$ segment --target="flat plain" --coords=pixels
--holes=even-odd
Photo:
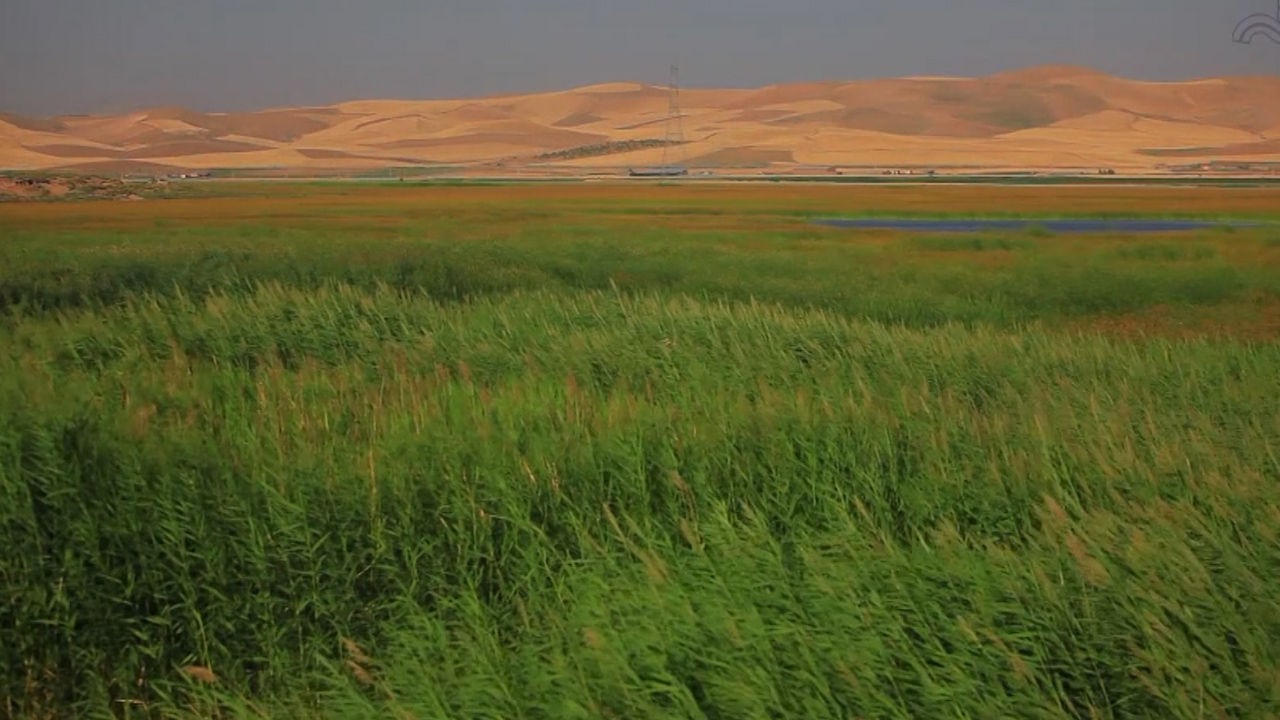
[[[7,717],[659,718],[988,717],[1131,718],[1278,717],[1280,701],[1280,229],[1224,229],[1154,235],[922,234],[817,228],[810,217],[871,215],[1280,219],[1280,188],[1213,188],[597,184],[496,186],[215,183],[185,199],[0,205],[0,668],[0,715]]]

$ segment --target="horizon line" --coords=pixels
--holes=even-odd
[[[32,114],[0,108],[0,120],[5,116],[39,120],[54,120],[62,118],[115,117],[165,110],[179,110],[212,116],[327,109],[347,104],[377,102],[420,102],[481,101],[576,92],[611,85],[636,85],[643,89],[666,89],[664,84],[634,80],[616,80],[552,89],[466,95],[423,97],[366,96],[319,104],[265,106],[243,110],[197,110],[189,106],[172,104],[147,104],[128,109],[78,113]],[[717,85],[681,84],[681,91],[753,91],[803,84],[823,84],[844,85],[869,82],[898,80],[948,82],[986,80],[1007,76],[1029,74],[1039,71],[1053,70],[1105,77],[1142,84],[1169,85],[1256,78],[1280,78],[1280,74],[1245,74],[1190,77],[1176,80],[1146,80],[1108,72],[1084,65],[1068,64],[1041,64],[980,75],[889,75],[852,79],[844,78],[802,79],[756,85]]]

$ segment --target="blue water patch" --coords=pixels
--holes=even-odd
[[[976,219],[916,219],[870,218],[850,219],[821,218],[813,220],[816,224],[834,227],[862,229],[881,229],[932,232],[969,233],[996,230],[1023,231],[1033,228],[1042,228],[1052,233],[1100,233],[1104,232],[1153,233],[1208,229],[1226,227],[1239,228],[1258,227],[1261,223],[1248,223],[1209,221],[1189,221],[1146,219]]]

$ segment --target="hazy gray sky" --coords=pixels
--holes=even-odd
[[[1280,46],[1260,39],[1247,46],[1231,42],[1231,30],[1246,14],[1277,11],[1273,0],[362,0],[0,0],[0,109],[33,114],[114,111],[171,103],[204,110],[242,110],[378,97],[423,98],[550,90],[606,81],[664,82],[669,64],[678,63],[687,86],[749,87],[778,82],[930,74],[978,75],[1037,64],[1081,64],[1140,79],[1180,79],[1227,74],[1280,74]]]

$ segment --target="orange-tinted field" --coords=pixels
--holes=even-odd
[[[37,204],[0,206],[0,216],[20,223],[75,222],[130,222],[161,218],[195,222],[262,219],[282,216],[329,218],[359,211],[372,217],[403,218],[429,215],[459,217],[469,212],[493,209],[516,210],[535,207],[541,215],[581,212],[597,217],[613,214],[675,215],[686,217],[785,216],[789,214],[928,213],[1088,216],[1107,213],[1121,215],[1280,216],[1280,188],[1119,186],[873,185],[802,183],[636,183],[632,182],[485,184],[418,184],[231,182],[198,186],[204,196],[142,205],[103,204],[74,206]]]
[[[265,262],[286,252],[305,258],[309,248],[322,248],[324,257],[374,277],[401,259],[442,255],[467,264],[468,244],[478,244],[494,265],[549,270],[554,281],[593,287],[619,280],[641,289],[654,282],[696,293],[717,289],[733,297],[777,299],[907,322],[986,321],[1000,324],[1033,322],[1070,330],[1086,328],[1127,335],[1275,337],[1280,330],[1271,312],[1280,294],[1280,240],[1276,229],[1128,236],[1120,234],[1051,237],[1023,234],[919,237],[908,233],[817,228],[808,222],[811,217],[874,213],[894,215],[1140,216],[1269,219],[1280,206],[1280,188],[1074,187],[579,184],[490,186],[236,183],[202,186],[208,197],[142,202],[29,203],[0,206],[3,247],[13,269],[26,265],[39,275],[42,256],[97,258],[107,256],[160,265],[231,248]],[[566,263],[582,266],[572,277],[554,269]]]

